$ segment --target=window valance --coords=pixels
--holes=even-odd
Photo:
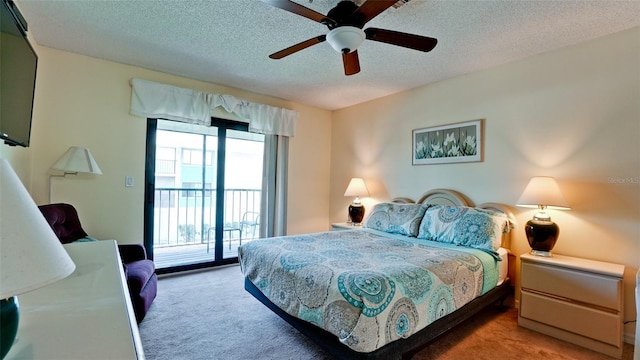
[[[133,77],[131,81],[132,90],[130,110],[131,115],[149,118],[159,118],[202,125],[210,125],[211,111],[217,107],[222,107],[227,111],[236,115],[249,122],[249,131],[259,133],[273,135],[279,135],[291,137],[295,135],[295,126],[299,115],[297,111],[252,102],[229,95],[209,93],[154,82]]]

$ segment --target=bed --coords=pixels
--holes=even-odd
[[[426,193],[416,202],[406,198],[397,198],[387,203],[378,204],[372,209],[363,229],[288,236],[257,240],[239,247],[239,260],[245,279],[245,289],[270,309],[331,354],[340,359],[393,359],[408,358],[429,342],[489,305],[502,302],[513,290],[508,277],[509,238],[515,219],[508,206],[495,203],[487,203],[472,207],[467,197],[453,190],[437,189]]]

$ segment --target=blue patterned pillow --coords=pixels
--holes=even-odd
[[[508,221],[506,216],[487,210],[473,208],[460,206],[456,207],[452,206],[435,206],[428,209],[425,213],[419,227],[418,238],[492,251],[496,250],[501,246],[502,235],[507,228]]]
[[[386,203],[380,203],[375,206],[365,223],[364,227],[385,232],[415,237],[418,233],[418,229],[426,209],[430,205],[412,204]]]

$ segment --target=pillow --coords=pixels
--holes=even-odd
[[[420,223],[426,210],[429,205],[413,204],[404,204],[387,202],[375,205],[370,215],[366,221],[364,227],[389,233],[399,234],[413,237],[417,236]]]
[[[503,232],[508,229],[507,216],[487,210],[461,206],[435,206],[429,208],[425,213],[419,227],[418,238],[480,249],[490,251],[496,251],[501,245]]]

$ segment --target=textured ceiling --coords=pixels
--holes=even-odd
[[[390,8],[365,25],[434,37],[440,42],[432,52],[425,53],[367,40],[358,49],[362,72],[348,77],[344,75],[341,57],[326,41],[280,60],[268,59],[269,54],[304,40],[327,33],[326,27],[309,19],[286,12],[256,0],[190,0],[186,1],[102,0],[15,0],[29,24],[29,30],[38,44],[62,50],[278,97],[331,110],[345,107],[437,81],[502,64],[551,50],[564,47],[640,25],[640,1],[539,1],[514,0],[508,1],[413,0],[398,8]],[[337,4],[338,0],[295,0],[301,4],[324,14]]]

